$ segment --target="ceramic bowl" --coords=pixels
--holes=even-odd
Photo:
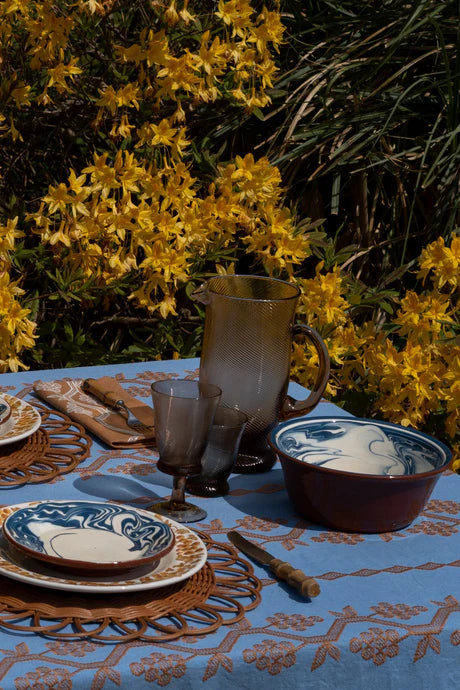
[[[295,418],[277,425],[269,435],[269,444],[279,457],[282,466],[287,492],[297,512],[310,521],[340,530],[372,533],[393,531],[409,525],[423,510],[441,474],[449,467],[453,460],[451,450],[441,442],[421,432],[384,421],[351,417]]]
[[[68,571],[106,574],[107,570],[112,574],[158,561],[174,547],[175,539],[173,531],[158,515],[124,505],[86,501],[43,501],[20,508],[7,517],[2,526],[4,537],[15,548],[29,556]]]

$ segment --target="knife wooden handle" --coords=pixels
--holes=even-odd
[[[314,578],[307,576],[301,569],[296,569],[291,565],[278,559],[273,559],[270,563],[270,568],[276,577],[285,581],[290,585],[297,589],[303,596],[307,596],[311,598],[318,596],[320,592],[320,587]]]
[[[97,398],[102,402],[112,407],[116,407],[116,402],[120,399],[120,395],[116,391],[112,391],[109,389],[103,389],[98,383],[96,379],[92,378],[88,378],[83,381],[82,386],[83,390],[93,395]]]

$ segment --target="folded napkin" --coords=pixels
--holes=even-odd
[[[102,377],[98,379],[90,379],[95,395],[85,392],[82,387],[83,380],[66,378],[52,381],[36,381],[33,387],[36,393],[52,406],[68,415],[73,420],[79,423],[109,446],[115,448],[129,448],[153,445],[155,437],[153,408],[132,396],[120,385],[116,379],[109,377]],[[140,431],[128,426],[124,414],[103,403],[101,399],[109,401],[123,400],[140,421],[150,428]]]

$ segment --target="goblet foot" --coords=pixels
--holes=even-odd
[[[170,499],[156,503],[150,506],[149,510],[176,521],[180,523],[189,523],[204,520],[207,516],[207,512],[199,507],[187,502],[179,504],[171,503]]]

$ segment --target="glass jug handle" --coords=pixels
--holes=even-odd
[[[314,345],[319,357],[319,369],[314,386],[309,396],[304,401],[296,400],[290,396],[286,396],[280,415],[282,419],[287,419],[306,414],[315,408],[321,399],[328,381],[330,372],[330,360],[327,348],[322,338],[316,330],[303,324],[295,324],[292,328],[293,334],[298,333],[303,333]]]

